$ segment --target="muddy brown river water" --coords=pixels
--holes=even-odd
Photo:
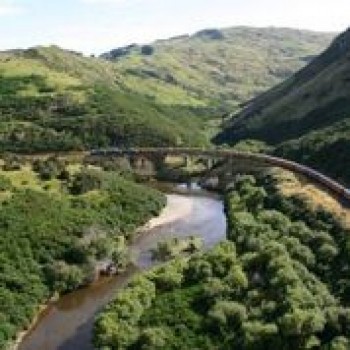
[[[131,250],[136,266],[128,269],[124,274],[116,277],[102,278],[90,286],[61,297],[57,302],[51,304],[40,316],[35,326],[24,338],[19,346],[19,350],[89,350],[94,349],[91,342],[94,317],[107,304],[120,289],[124,287],[135,273],[151,267],[155,264],[151,258],[150,249],[156,246],[158,242],[174,237],[187,237],[191,235],[202,237],[205,248],[209,248],[225,238],[226,228],[226,220],[220,198],[199,189],[193,190],[187,190],[183,187],[182,194],[168,193],[167,198],[168,202],[166,207],[158,218],[151,220],[144,228],[133,244]]]

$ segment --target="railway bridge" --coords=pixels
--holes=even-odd
[[[321,185],[348,203],[350,203],[350,190],[346,188],[336,181],[325,175],[309,167],[296,162],[285,159],[264,154],[245,152],[216,148],[202,148],[177,147],[173,148],[113,148],[93,150],[89,152],[91,156],[115,158],[128,158],[132,164],[138,168],[142,168],[150,164],[156,168],[162,165],[165,161],[166,157],[171,156],[182,157],[186,163],[191,159],[195,158],[197,159],[206,160],[208,170],[218,161],[238,161],[236,160],[252,161],[263,166],[270,166],[282,168],[304,176],[312,181]]]

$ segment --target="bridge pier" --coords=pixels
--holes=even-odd
[[[153,174],[155,171],[155,167],[152,161],[148,160],[146,157],[142,156],[132,156],[131,159],[130,163],[131,163],[133,169],[142,173],[146,173]]]
[[[207,158],[206,161],[206,169],[209,170],[213,167],[214,163],[214,162],[213,158]]]
[[[149,155],[145,155],[141,154],[143,155],[135,155],[129,156],[131,165],[133,169],[137,172],[139,172],[142,174],[153,175],[164,167],[165,161],[166,156],[153,154],[148,156]]]
[[[183,165],[186,169],[187,168],[191,166],[191,160],[190,156],[184,156],[183,159]]]

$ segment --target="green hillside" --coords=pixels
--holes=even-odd
[[[332,34],[320,33],[279,28],[262,28],[234,27],[222,30],[214,29],[209,29],[201,31],[191,36],[181,36],[166,40],[159,40],[150,45],[139,46],[135,45],[116,49],[102,56],[116,62],[118,68],[124,76],[123,83],[129,89],[153,96],[158,103],[177,105],[185,104],[204,105],[212,107],[218,107],[227,112],[226,107],[234,107],[281,81],[303,66],[315,55],[325,48],[333,36]]]
[[[192,36],[159,41],[151,45],[126,47],[103,56],[108,58],[119,56],[115,60],[87,57],[75,52],[63,50],[57,47],[38,47],[26,50],[16,50],[0,53],[0,151],[29,152],[82,149],[108,146],[145,145],[151,146],[182,145],[208,145],[208,136],[215,125],[215,119],[228,113],[240,103],[282,80],[298,69],[328,44],[332,35],[285,29],[255,29],[242,27],[224,30],[206,30]]]
[[[184,143],[197,144],[205,142],[195,113],[188,109],[183,111],[161,106],[145,96],[120,88],[117,83],[118,70],[111,64],[99,59],[84,57],[76,53],[62,50],[56,47],[36,48],[23,51],[8,52],[0,54],[0,150],[20,152],[79,149],[112,145],[172,145]]]
[[[346,31],[337,38],[326,51],[292,77],[276,87],[256,98],[241,112],[234,117],[225,130],[216,137],[215,141],[233,144],[246,139],[257,139],[273,146],[276,154],[303,162],[321,170],[348,184],[350,183],[350,92],[349,88],[350,76],[350,65],[349,61],[350,47],[350,31]]]

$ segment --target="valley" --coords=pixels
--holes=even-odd
[[[150,256],[150,249],[160,242],[170,237],[185,237],[195,233],[206,241],[206,247],[210,248],[225,237],[226,224],[222,204],[216,197],[202,191],[196,191],[194,195],[183,190],[179,190],[174,187],[175,191],[183,194],[167,194],[168,204],[159,216],[151,221],[151,226],[142,229],[139,236],[131,247],[131,253],[135,260],[135,266],[131,266],[122,274],[116,277],[103,278],[96,283],[88,287],[69,294],[63,297],[56,302],[51,304],[28,335],[24,339],[18,350],[45,350],[49,348],[80,349],[92,349],[92,331],[95,314],[114,297],[118,290],[121,290],[132,277],[144,269],[152,267],[155,263]],[[59,333],[55,334],[56,326],[64,324]],[[189,207],[185,212],[180,211],[182,206]]]
[[[209,29],[143,44],[131,44],[90,56],[54,45],[2,51],[0,57],[0,350],[68,350],[72,349],[135,350],[235,349],[240,350],[346,350],[350,348],[350,238],[350,107],[348,89],[350,66],[350,29],[341,34],[274,27],[238,27]]]
[[[0,53],[0,151],[26,153],[33,152],[80,150],[111,146],[156,146],[209,145],[210,138],[217,130],[217,125],[248,99],[288,77],[304,65],[328,45],[334,34],[282,29],[256,29],[243,27],[223,30],[221,39],[214,38],[204,32],[190,37],[166,40],[152,44],[152,54],[144,54],[138,46],[129,48],[123,56],[108,54],[99,57],[86,57],[79,53],[62,49],[56,46],[31,48],[26,50],[15,50]]]
[[[206,252],[195,253],[187,257],[178,257],[137,277],[105,308],[95,322],[95,348],[120,349],[146,348],[153,349],[186,349],[190,348],[211,349],[305,349],[309,348],[328,349],[347,349],[349,345],[348,334],[348,250],[349,228],[343,227],[337,219],[320,208],[311,210],[301,196],[286,197],[277,190],[274,175],[236,176],[233,187],[225,192],[225,212],[227,216],[227,239]]]
[[[329,48],[309,64],[287,80],[254,99],[226,125],[226,128],[215,137],[215,142],[236,144],[248,139],[266,143],[262,148],[274,154],[304,163],[333,177],[344,183],[349,185],[349,139],[350,135],[349,122],[349,104],[347,80],[350,66],[348,61],[349,53],[350,33],[349,29],[336,38]]]

